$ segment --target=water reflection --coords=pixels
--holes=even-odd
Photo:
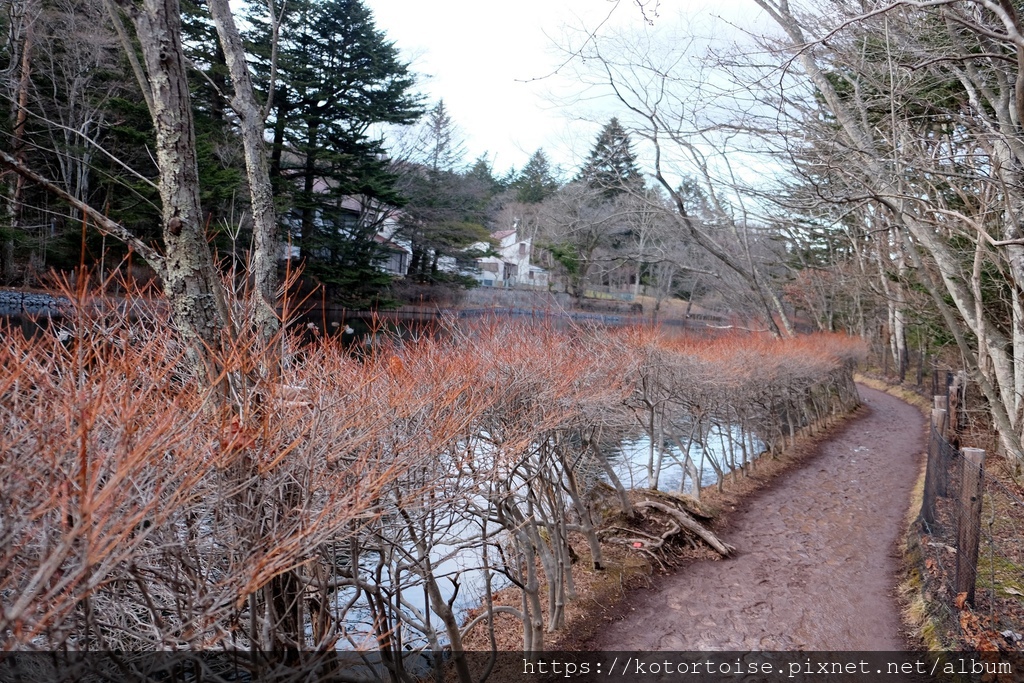
[[[764,443],[733,425],[725,428],[715,424],[704,430],[703,438],[689,441],[688,455],[691,461],[689,469],[686,463],[687,454],[673,441],[665,438],[660,449],[653,448],[653,462],[650,436],[643,434],[624,441],[611,459],[615,473],[626,488],[650,488],[650,475],[653,468],[658,490],[692,494],[694,490],[694,473],[698,473],[701,488],[718,483],[719,471],[728,474],[754,458],[765,449]]]
[[[459,623],[465,623],[472,611],[486,601],[489,576],[491,590],[496,591],[511,584],[507,577],[495,570],[500,564],[498,546],[502,537],[492,537],[485,552],[479,521],[470,519],[456,519],[436,540],[430,551],[431,566],[443,600],[451,604]],[[667,441],[652,451],[661,464],[653,463],[660,490],[692,493],[696,476],[704,487],[716,484],[720,472],[727,473],[749,461],[764,449],[762,443],[736,426],[709,425],[700,430],[701,438],[692,440],[688,450],[691,466],[686,468],[686,455],[676,443]],[[431,612],[429,596],[421,578],[398,556],[382,561],[378,553],[365,553],[361,565],[363,575],[378,577],[378,584],[395,604],[401,604],[401,614],[392,615],[391,632],[408,648],[434,648],[447,644],[441,619]],[[640,435],[623,440],[609,457],[614,472],[626,488],[647,488],[650,481],[652,447],[648,436]],[[349,636],[339,644],[339,649],[376,647],[374,610],[350,588],[339,592],[336,599],[338,609],[351,604],[345,624]],[[406,543],[405,553],[415,555],[411,543]]]

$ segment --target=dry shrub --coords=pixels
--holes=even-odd
[[[8,370],[0,380],[0,414],[5,435],[0,446],[0,580],[0,638],[5,648],[156,649],[269,646],[287,622],[286,611],[297,610],[301,622],[301,606],[274,607],[265,587],[290,572],[304,581],[320,547],[375,516],[380,490],[410,463],[384,438],[398,405],[413,411],[412,401],[372,375],[376,367],[359,363],[328,345],[310,348],[279,374],[260,373],[267,356],[254,339],[235,340],[218,362],[225,375],[211,387],[200,387],[190,373],[177,337],[157,306],[127,316],[120,301],[94,302],[80,306],[59,337],[42,333],[28,339],[17,329],[3,329],[0,361]]]
[[[0,645],[10,649],[317,649],[328,652],[345,642],[402,656],[406,646],[457,649],[464,629],[442,588],[477,570],[491,578],[502,574],[525,593],[521,608],[507,610],[523,623],[526,647],[542,650],[544,633],[560,626],[564,605],[574,597],[572,533],[588,538],[594,563],[600,562],[592,495],[602,475],[614,480],[606,455],[636,427],[644,396],[670,421],[680,416],[742,423],[770,443],[794,424],[823,419],[849,401],[848,369],[862,351],[847,339],[821,336],[782,342],[754,336],[668,337],[648,328],[616,332],[503,325],[451,326],[435,337],[380,345],[357,359],[328,338],[302,346],[285,333],[265,347],[254,332],[235,331],[213,363],[222,374],[207,388],[195,381],[175,333],[160,306],[82,300],[61,335],[0,329],[0,421],[0,599]],[[434,567],[464,546],[479,549],[481,566],[462,567],[441,578]],[[369,641],[354,636],[348,622],[360,600],[369,614]],[[403,599],[413,590],[428,593],[430,618]],[[272,359],[281,348],[290,349],[279,368]]]

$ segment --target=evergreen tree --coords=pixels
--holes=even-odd
[[[559,184],[552,171],[549,160],[542,149],[538,149],[533,155],[512,183],[512,187],[516,192],[516,197],[519,202],[534,204],[541,202],[558,190]]]
[[[629,135],[614,116],[600,133],[577,179],[591,187],[598,189],[607,197],[613,197],[643,183],[642,175],[636,164],[636,158]]]
[[[230,80],[224,55],[205,0],[186,0],[182,5],[183,49],[195,70],[189,74],[190,91],[197,139],[201,194],[204,209],[211,218],[211,227],[216,228],[237,217],[230,215],[234,206],[236,214],[245,207],[246,192],[239,192],[244,185],[244,165],[235,117],[226,98],[231,91]]]
[[[360,196],[380,204],[399,204],[382,141],[367,134],[373,124],[410,124],[422,113],[419,97],[411,92],[415,80],[395,47],[375,25],[372,14],[361,0],[296,0],[290,7],[281,27],[277,74],[269,127],[274,131],[271,165],[276,194],[285,205],[279,213],[306,261],[306,272],[335,287],[336,293],[344,297],[356,283],[365,295],[365,285],[382,281],[377,264],[386,254],[376,240],[376,216],[356,215],[342,206],[346,197]],[[254,51],[258,55],[265,88],[269,69],[270,27],[255,18]]]
[[[489,234],[482,224],[488,203],[493,194],[490,184],[480,181],[480,174],[459,169],[465,152],[461,137],[443,102],[439,101],[430,111],[422,124],[414,158],[399,165],[397,169],[401,176],[399,187],[405,202],[401,218],[401,234],[412,245],[409,276],[422,282],[464,281],[455,274],[444,272],[440,266],[446,257],[468,267],[474,255],[468,251],[472,244],[488,240]]]
[[[422,130],[415,152],[420,162],[433,172],[454,171],[462,162],[465,155],[465,147],[460,134],[442,99],[429,111],[422,125]]]
[[[495,176],[493,166],[485,153],[478,157],[470,168],[467,174],[468,178],[475,181],[493,197],[499,194],[506,189],[507,185],[506,180]]]

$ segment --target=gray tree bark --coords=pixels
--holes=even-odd
[[[175,324],[189,345],[197,368],[209,382],[220,374],[213,360],[231,323],[224,290],[207,242],[200,204],[196,143],[185,60],[181,40],[181,10],[178,0],[145,0],[139,5],[123,0],[118,0],[120,6],[132,20],[141,50],[152,101],[151,115],[156,133],[156,151],[162,212],[163,233],[166,252],[163,273],[165,293],[172,306]]]
[[[11,12],[18,17],[12,22],[8,39],[15,52],[13,56],[19,67],[16,91],[13,98],[13,116],[14,122],[12,146],[14,158],[24,164],[24,138],[32,62],[33,37],[35,17],[38,11],[34,2],[26,2],[21,8],[21,13]],[[15,275],[15,236],[21,228],[22,200],[25,178],[18,173],[13,180],[11,190],[11,197],[7,204],[6,210],[9,233],[4,237],[4,242],[0,256],[0,277],[5,282],[13,282]],[[21,51],[20,58],[16,51],[19,47]]]
[[[264,109],[257,101],[253,88],[243,43],[232,14],[228,0],[207,0],[211,12],[230,73],[234,92],[230,103],[238,117],[243,145],[250,194],[253,225],[253,250],[250,267],[255,289],[250,316],[266,341],[278,331],[279,323],[276,312],[277,294],[277,227],[264,131]]]

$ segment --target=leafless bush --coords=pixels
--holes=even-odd
[[[272,364],[257,332],[237,331],[215,362],[223,376],[202,389],[161,307],[79,303],[78,312],[59,336],[2,331],[0,405],[4,434],[0,451],[0,641],[5,649],[302,651],[375,650],[396,680],[408,678],[402,661],[409,651],[450,649],[461,679],[475,678],[462,654],[462,638],[472,628],[492,628],[495,612],[509,612],[522,622],[526,651],[543,651],[545,634],[563,625],[565,605],[575,597],[573,533],[587,539],[594,569],[603,568],[593,493],[602,477],[616,486],[623,511],[631,514],[630,501],[610,464],[610,450],[639,426],[654,437],[693,442],[708,438],[711,425],[738,442],[717,465],[723,473],[746,465],[756,437],[769,444],[783,437],[785,427],[819,424],[855,400],[848,374],[858,349],[839,337],[780,342],[758,337],[670,338],[648,329],[619,333],[518,326],[451,327],[435,337],[380,345],[356,358],[326,338],[301,347],[284,333],[271,342],[285,362]],[[465,624],[456,597],[471,588],[486,609],[480,618]],[[516,586],[522,594],[521,607],[493,607],[492,592],[500,584]],[[738,437],[720,430],[738,424]]]

